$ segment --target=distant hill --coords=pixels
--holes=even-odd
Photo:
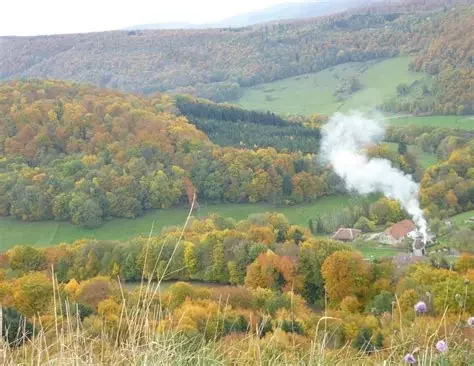
[[[360,62],[394,57],[401,54],[415,56],[415,64],[409,66],[418,71],[424,71],[433,76],[434,82],[409,91],[402,103],[394,104],[391,109],[421,113],[472,114],[474,110],[471,84],[474,77],[471,60],[472,33],[465,30],[474,28],[474,7],[471,0],[407,0],[402,2],[384,2],[324,17],[308,18],[250,27],[217,29],[140,30],[30,37],[0,37],[0,79],[35,78],[50,78],[92,83],[100,86],[147,94],[163,91],[175,94],[190,94],[218,102],[236,100],[241,96],[243,87],[253,86],[304,74],[317,72],[346,62]],[[413,94],[419,96],[415,105],[410,98]]]
[[[125,28],[125,30],[139,30],[162,29],[193,29],[214,28],[243,27],[266,22],[272,22],[282,20],[316,17],[330,15],[356,7],[383,1],[384,0],[324,0],[320,1],[310,0],[279,4],[260,10],[234,16],[214,23],[194,24],[182,22],[164,23],[135,25],[130,27]]]
[[[124,28],[122,29],[127,31],[136,30],[149,30],[172,29],[199,29],[206,28],[206,26],[201,24],[195,24],[183,22],[172,22],[168,23],[164,23],[144,24],[136,25]]]

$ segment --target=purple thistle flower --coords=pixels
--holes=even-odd
[[[411,364],[415,364],[416,363],[416,359],[415,358],[412,354],[408,353],[404,358],[405,363]]]
[[[443,340],[441,340],[436,343],[436,348],[439,352],[443,353],[447,351],[448,347],[446,342]]]
[[[474,317],[469,317],[467,321],[467,323],[470,327],[474,327]]]
[[[414,305],[414,309],[416,313],[425,313],[427,311],[427,307],[425,302],[421,301],[420,301]]]

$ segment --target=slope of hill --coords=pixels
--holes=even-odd
[[[146,93],[161,91],[192,94],[217,101],[238,99],[241,88],[317,71],[346,62],[357,62],[392,57],[401,54],[422,54],[440,41],[447,42],[452,29],[472,29],[474,7],[444,8],[439,4],[464,2],[439,0],[429,3],[430,11],[414,6],[386,5],[340,15],[257,27],[229,29],[131,31],[43,37],[7,37],[1,39],[0,78],[7,79],[23,77],[58,78],[93,83],[98,85]],[[469,87],[472,76],[468,73],[456,89],[456,96],[451,93],[439,94],[450,82],[449,76],[453,74],[452,65],[456,66],[462,61],[449,52],[439,53],[439,68],[433,68],[439,86],[430,90],[431,100],[448,113],[458,112],[473,113]],[[468,44],[469,32],[458,32],[461,42]],[[418,103],[417,109],[427,109]],[[404,103],[401,109],[410,106]]]
[[[25,82],[0,83],[0,215],[10,216],[29,221],[49,219],[68,220],[85,227],[97,227],[108,217],[135,217],[152,208],[165,208],[191,201],[195,192],[199,200],[214,202],[286,202],[301,203],[335,192],[336,187],[328,185],[329,171],[319,166],[311,156],[298,151],[290,152],[278,151],[274,148],[258,149],[238,149],[214,145],[203,132],[197,130],[184,116],[179,116],[173,99],[166,95],[158,95],[148,98],[64,82],[31,81]],[[289,123],[274,115],[227,108],[220,111],[221,115],[232,114],[237,118],[255,125],[261,124],[288,132]],[[261,133],[261,146],[265,146],[266,133]],[[313,138],[317,145],[318,131],[314,131]],[[205,106],[200,109],[207,113],[213,110]]]
[[[255,86],[243,89],[242,97],[236,102],[248,109],[270,110],[283,115],[290,114],[310,115],[315,114],[331,114],[338,111],[345,112],[355,109],[362,111],[368,111],[380,105],[388,99],[396,96],[396,87],[401,83],[411,84],[416,81],[424,78],[424,73],[410,72],[408,68],[411,59],[407,57],[398,57],[378,62],[374,61],[345,63],[316,73],[307,74]],[[349,83],[356,83],[351,91]]]

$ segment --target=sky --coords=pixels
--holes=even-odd
[[[299,2],[295,0],[153,0],[41,0],[0,0],[0,35],[15,35],[20,36],[54,34],[88,32],[118,29],[139,24],[179,22],[193,23],[194,24],[215,22],[231,16],[265,8],[277,4],[285,2]]]

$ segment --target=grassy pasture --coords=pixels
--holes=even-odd
[[[460,129],[469,130],[474,130],[474,116],[410,116],[408,117],[398,118],[396,117],[388,119],[388,123],[395,126],[406,126],[413,125],[422,126],[439,127]]]
[[[19,244],[41,247],[53,245],[64,242],[69,243],[82,238],[95,238],[99,240],[123,240],[140,235],[148,235],[154,223],[154,232],[159,233],[163,227],[184,224],[189,208],[183,207],[164,210],[153,210],[136,219],[126,219],[116,218],[107,222],[99,228],[91,230],[81,228],[66,222],[47,221],[41,222],[26,222],[10,218],[0,218],[0,252]],[[350,199],[350,196],[334,196],[322,198],[310,204],[291,206],[276,206],[268,204],[228,204],[208,205],[202,204],[196,216],[203,217],[215,212],[224,217],[231,217],[238,221],[247,218],[250,214],[266,212],[280,212],[287,216],[291,223],[307,227],[309,219],[324,213],[333,211],[347,206]]]
[[[355,109],[364,112],[369,111],[386,99],[396,96],[396,85],[403,83],[410,84],[424,77],[424,73],[408,71],[410,57],[398,57],[377,62],[355,62],[342,64],[316,73],[307,74],[259,85],[245,89],[242,97],[238,100],[239,104],[248,109],[269,110],[281,114],[295,114],[310,115],[315,113],[322,114],[331,114],[338,111],[345,112]],[[343,79],[358,76],[361,84],[361,89],[350,95],[348,99],[338,102],[333,95]]]
[[[343,64],[317,72],[284,79],[277,81],[245,88],[242,97],[236,102],[246,109],[267,110],[283,115],[294,114],[304,115],[321,114],[329,115],[338,111],[345,112],[356,110],[363,112],[368,112],[385,100],[396,96],[396,86],[402,83],[410,84],[425,77],[424,73],[408,71],[408,66],[410,62],[410,57],[397,57],[377,62],[355,62]],[[455,128],[470,130],[474,129],[474,116],[395,116],[387,118],[387,123],[396,126],[406,126],[410,125]],[[358,75],[362,88],[350,95],[348,99],[338,102],[333,95],[343,79],[353,77]]]

